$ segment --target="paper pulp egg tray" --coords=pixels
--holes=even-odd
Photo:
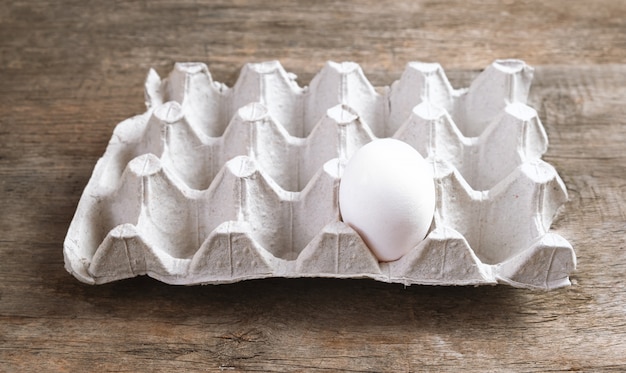
[[[480,73],[467,89],[453,89],[440,64],[412,62],[391,86],[374,88],[357,64],[328,62],[305,88],[276,61],[244,65],[234,87],[214,82],[205,63],[178,63],[165,80],[151,69],[145,83],[147,111],[118,124],[102,158],[98,161],[81,198],[63,245],[66,269],[82,282],[98,284],[145,274],[169,284],[216,284],[271,277],[369,278],[385,282],[430,285],[476,285],[504,283],[515,287],[551,289],[569,285],[569,275],[577,266],[574,250],[564,238],[548,230],[558,209],[567,200],[566,187],[553,167],[540,159],[548,146],[547,136],[535,110],[525,104],[534,70],[520,60],[497,60]],[[402,258],[392,262],[379,262],[354,230],[342,222],[338,204],[338,190],[344,165],[356,150],[373,139],[392,136],[415,147],[433,167],[436,190],[435,217],[427,237]]]

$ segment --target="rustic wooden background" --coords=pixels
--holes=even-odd
[[[626,1],[316,1],[133,1],[61,1],[3,1],[0,5],[0,363],[1,372],[48,371],[263,371],[349,371],[353,372],[474,371],[626,371]],[[327,59],[359,62],[374,85],[387,85],[399,77],[408,60],[440,61],[454,84],[462,87],[495,58],[521,57],[537,68],[530,103],[539,111],[552,143],[545,159],[557,168],[569,189],[570,199],[553,227],[574,245],[580,262],[571,287],[551,292],[536,292],[505,287],[406,287],[365,280],[265,280],[218,286],[172,287],[144,277],[101,286],[84,286],[63,270],[62,242],[81,193],[117,122],[143,111],[143,79],[151,66],[163,75],[178,61],[206,61],[215,79],[232,85],[245,62],[278,59],[306,85]]]

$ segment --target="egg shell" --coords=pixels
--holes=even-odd
[[[357,231],[377,258],[381,261],[392,261],[397,260],[422,241],[427,234],[433,218],[435,206],[435,189],[431,167],[415,149],[401,141],[393,139],[380,139],[367,144],[357,151],[349,161],[342,176],[339,195],[340,210],[344,222]]]

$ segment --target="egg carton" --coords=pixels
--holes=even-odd
[[[566,188],[554,168],[540,159],[547,148],[547,136],[535,110],[525,104],[534,70],[519,60],[497,60],[478,75],[467,89],[453,89],[439,64],[412,62],[390,87],[373,88],[357,64],[328,62],[307,87],[300,87],[277,61],[246,64],[233,88],[214,81],[203,63],[177,63],[167,78],[162,79],[151,69],[145,83],[147,112],[118,123],[103,157],[99,160],[81,198],[64,243],[65,268],[84,283],[98,284],[146,274],[169,284],[216,284],[271,277],[369,278],[391,283],[443,285],[477,285],[502,283],[525,288],[552,289],[569,285],[569,275],[576,267],[576,256],[569,242],[549,229],[558,208],[567,200]],[[436,191],[435,217],[427,237],[407,254],[394,262],[379,262],[353,229],[342,222],[338,204],[338,188],[345,163],[360,146],[380,137],[393,137],[414,146],[433,167]]]

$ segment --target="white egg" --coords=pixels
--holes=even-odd
[[[390,261],[397,260],[423,240],[429,229],[433,218],[435,205],[435,192],[433,176],[431,167],[417,151],[409,145],[401,141],[392,139],[380,139],[372,142],[359,149],[347,163],[341,179],[339,195],[339,204],[343,221],[356,230],[374,254],[381,261]]]

